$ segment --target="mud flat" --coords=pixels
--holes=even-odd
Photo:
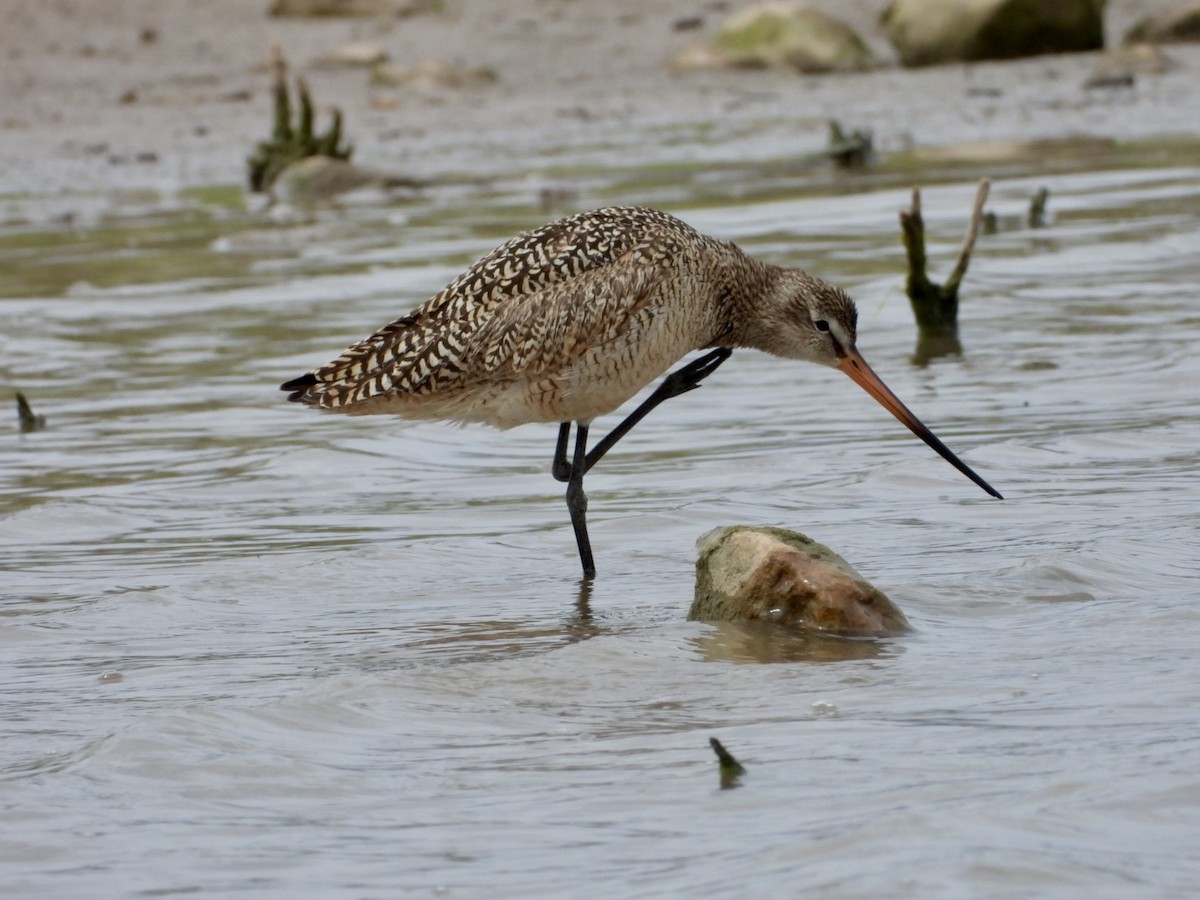
[[[445,12],[386,19],[278,19],[266,15],[267,4],[238,0],[88,3],[11,0],[0,14],[0,88],[7,100],[0,121],[0,194],[11,196],[239,183],[244,177],[244,155],[269,128],[270,98],[266,61],[271,44],[279,44],[322,104],[342,107],[361,161],[422,178],[535,173],[561,156],[605,147],[627,164],[643,155],[776,158],[821,147],[829,117],[872,128],[880,150],[995,140],[1020,140],[1080,134],[1121,139],[1200,132],[1200,121],[1179,116],[1178,110],[1200,107],[1200,44],[1167,47],[1173,65],[1162,73],[1138,74],[1132,86],[1090,90],[1085,84],[1103,62],[1098,53],[914,70],[890,67],[860,74],[809,76],[767,71],[671,73],[670,58],[681,49],[708,39],[733,5],[672,0],[649,6],[630,0],[594,5],[548,0],[518,0],[500,5],[448,0]],[[350,41],[375,41],[396,65],[414,66],[431,57],[492,70],[496,80],[460,88],[372,86],[364,67],[321,67],[319,61]],[[858,0],[852,3],[816,3],[850,20],[881,58],[895,60],[877,24],[883,0]],[[1170,7],[1170,0],[1109,2],[1106,41],[1114,47],[1137,16]]]

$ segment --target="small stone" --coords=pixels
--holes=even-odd
[[[290,163],[280,173],[273,185],[272,193],[276,200],[295,207],[306,208],[328,203],[345,194],[363,189],[385,191],[420,188],[424,184],[418,180],[390,174],[359,166],[346,160],[317,155]]]
[[[344,160],[315,155],[290,163],[280,173],[273,186],[273,193],[280,201],[300,206],[309,206],[329,200],[339,195],[362,188],[379,185],[380,177],[377,173]]]
[[[702,621],[764,621],[792,628],[845,636],[888,636],[911,630],[902,612],[837,554],[800,533],[769,527],[729,526],[711,531],[700,539],[694,600],[687,618]]]
[[[735,67],[735,60],[728,54],[711,47],[702,45],[694,45],[681,50],[672,57],[670,64],[672,71],[679,73],[710,69],[730,68]]]
[[[1135,78],[1131,72],[1110,72],[1099,73],[1088,78],[1083,84],[1084,90],[1133,88],[1135,84]]]
[[[1127,45],[1145,42],[1159,43],[1200,41],[1200,0],[1192,0],[1180,4],[1164,13],[1146,17],[1137,22],[1127,33],[1124,40]]]
[[[381,44],[372,40],[361,40],[347,43],[340,46],[327,55],[317,61],[318,65],[329,67],[369,67],[377,65],[387,60],[388,54]]]
[[[430,58],[411,68],[403,68],[385,63],[375,66],[371,75],[372,85],[421,88],[446,88],[455,89],[480,86],[495,83],[498,79],[496,72],[488,67],[457,66],[441,58]]]
[[[1131,84],[1135,75],[1160,75],[1178,67],[1178,63],[1165,53],[1158,44],[1138,43],[1115,48],[1106,52],[1100,57],[1086,86],[1096,86],[1093,82],[1105,87],[1104,82],[1126,78]]]

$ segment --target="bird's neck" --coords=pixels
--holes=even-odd
[[[773,297],[779,289],[784,270],[752,258],[735,246],[730,244],[731,251],[715,288],[714,300],[716,307],[717,332],[708,347],[748,348],[771,351],[777,339],[777,334],[763,314],[765,299]]]

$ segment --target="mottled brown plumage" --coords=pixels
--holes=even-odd
[[[817,302],[826,318],[843,324],[845,341],[854,343],[854,304],[839,290],[802,273],[761,264],[732,244],[705,237],[671,215],[645,208],[606,208],[566,218],[514,238],[477,262],[422,306],[346,350],[340,357],[292,384],[292,399],[323,410],[355,414],[391,413],[407,417],[475,421],[508,427],[534,421],[587,421],[615,409],[687,353],[710,346],[750,346],[794,357],[788,328],[798,316],[808,344],[815,335],[806,302]]]
[[[770,265],[751,258],[735,245],[705,236],[668,214],[646,208],[612,207],[571,216],[516,237],[485,256],[413,312],[390,323],[328,364],[283,385],[290,399],[325,411],[481,422],[505,428],[535,421],[561,423],[552,473],[567,484],[567,499],[585,577],[595,574],[587,531],[582,477],[625,433],[661,402],[696,388],[739,346],[842,369],[947,460],[995,497],[1000,495],[956,457],[885,386],[855,349],[857,312],[846,293],[802,271]],[[630,415],[590,451],[587,447],[588,426],[595,417],[613,411],[689,352],[703,348],[718,348],[673,373]],[[568,460],[570,423],[576,426],[575,450]]]

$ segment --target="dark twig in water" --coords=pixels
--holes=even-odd
[[[1046,223],[1046,208],[1049,192],[1047,188],[1041,186],[1031,200],[1028,216],[1028,225],[1032,228],[1038,228],[1043,227]]]
[[[253,192],[264,192],[270,189],[282,170],[291,163],[313,156],[323,156],[339,160],[349,160],[353,152],[353,145],[342,146],[343,128],[342,114],[338,108],[332,109],[330,128],[322,134],[314,133],[314,109],[306,82],[301,78],[297,79],[297,94],[299,106],[297,122],[293,125],[292,103],[287,84],[287,65],[280,50],[276,46],[273,50],[271,68],[273,77],[274,121],[272,139],[259,143],[255,151],[247,160],[249,186]]]
[[[745,769],[732,754],[731,755],[716,737],[710,737],[710,744],[718,758],[721,789],[734,788],[738,779],[745,773]]]
[[[868,129],[856,129],[849,133],[844,132],[839,122],[832,119],[829,123],[829,134],[827,155],[839,167],[847,169],[863,169],[872,162],[874,156],[872,132]]]
[[[20,433],[34,432],[46,427],[46,416],[34,413],[31,406],[26,398],[21,392],[16,392],[16,400]]]
[[[913,188],[911,209],[899,212],[903,241],[907,252],[909,268],[906,287],[918,326],[919,338],[915,361],[922,365],[934,357],[961,353],[957,321],[959,285],[966,272],[984,217],[983,207],[990,188],[990,181],[984,178],[979,185],[972,213],[955,266],[944,285],[937,284],[928,277],[924,226],[921,210],[919,189]]]

